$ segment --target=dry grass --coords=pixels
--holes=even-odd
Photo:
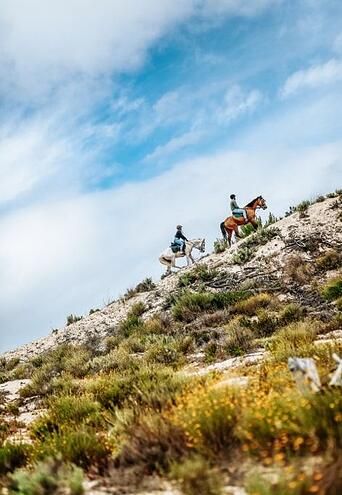
[[[281,329],[274,335],[269,345],[269,349],[276,360],[281,361],[285,361],[290,357],[296,356],[299,357],[305,357],[312,354],[313,350],[313,343],[318,331],[318,327],[317,323],[309,321],[303,321],[305,322],[292,323]]]
[[[301,256],[297,255],[293,255],[288,258],[284,267],[284,272],[286,277],[292,281],[296,282],[300,284],[304,284],[308,283],[311,279],[313,274],[313,269]]]

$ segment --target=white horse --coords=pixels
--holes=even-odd
[[[182,268],[177,266],[176,265],[176,258],[186,257],[187,265],[188,267],[190,264],[190,262],[195,263],[195,261],[192,255],[192,251],[194,248],[199,250],[202,254],[205,250],[205,239],[192,239],[194,240],[185,241],[185,254],[181,251],[174,253],[170,247],[165,250],[160,256],[159,259],[160,263],[167,266],[166,275],[171,274],[172,268]]]

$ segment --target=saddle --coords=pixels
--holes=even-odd
[[[173,253],[177,253],[180,252],[181,248],[180,248],[179,244],[172,242],[170,246],[171,249]]]
[[[233,215],[232,213],[233,217],[239,218],[243,218],[244,217],[243,213],[233,213]]]

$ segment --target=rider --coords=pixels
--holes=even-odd
[[[245,208],[240,208],[237,203],[235,194],[231,194],[230,197],[230,207],[233,214],[233,215],[238,214],[242,214],[246,222],[248,221],[247,214]]]
[[[180,246],[180,250],[184,253],[185,253],[185,241],[189,241],[188,240],[184,235],[182,229],[183,228],[181,225],[177,225],[176,230],[175,238],[174,239],[174,243]]]

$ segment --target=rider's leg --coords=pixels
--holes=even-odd
[[[237,208],[233,210],[233,215],[234,213],[241,214],[242,214],[246,222],[248,221],[247,214],[246,210],[243,208]]]
[[[182,239],[180,240],[182,244],[181,246],[181,250],[185,255],[185,246],[186,248],[185,241]]]

